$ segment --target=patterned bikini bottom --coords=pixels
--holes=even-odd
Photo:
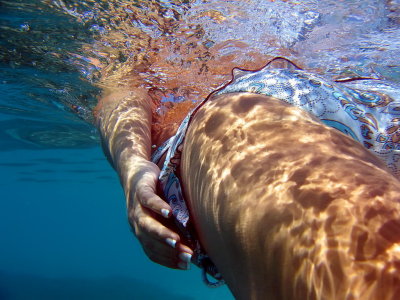
[[[341,81],[330,81],[300,69],[289,61],[282,58],[276,58],[261,69],[256,71],[250,71],[238,69],[233,69],[233,80],[210,95],[220,95],[229,93],[246,92],[255,93],[270,96],[307,111],[316,117],[323,123],[344,133],[359,142],[385,162],[387,166],[397,178],[400,174],[400,101],[399,88],[391,86],[377,79],[369,78],[346,79]],[[196,238],[196,234],[190,221],[190,213],[185,202],[180,181],[180,160],[186,132],[191,120],[200,107],[208,100],[209,96],[190,112],[181,124],[176,134],[155,151],[151,160],[157,163],[165,153],[167,153],[165,161],[159,177],[159,182],[164,198],[170,205],[178,228],[194,250],[192,262],[203,269],[204,281],[211,286],[217,286],[223,283],[221,275]],[[207,274],[211,275],[215,280],[211,282]]]

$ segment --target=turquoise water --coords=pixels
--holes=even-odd
[[[38,115],[24,113],[25,106],[9,114],[0,114],[0,177],[0,299],[206,299],[232,299],[226,288],[209,289],[202,283],[199,270],[184,271],[168,270],[149,261],[129,229],[125,211],[123,193],[116,175],[106,161],[90,126],[62,111],[58,114],[56,110],[45,120],[46,111],[42,110],[42,121]],[[35,100],[27,98],[27,93],[32,92],[29,87],[10,89],[10,77],[1,76],[2,99],[22,100],[36,104]]]
[[[56,14],[37,1],[0,2],[0,161],[0,299],[223,299],[232,299],[227,288],[209,289],[201,282],[200,270],[183,271],[171,270],[155,264],[148,260],[129,228],[126,216],[124,196],[116,174],[105,159],[99,145],[97,134],[93,126],[82,120],[86,116],[72,112],[69,104],[75,101],[92,103],[97,90],[82,75],[82,69],[71,67],[62,59],[56,59],[48,53],[67,46],[71,52],[79,41],[68,37],[68,28],[72,27],[71,32],[83,30],[78,23],[60,22]],[[24,35],[24,26],[28,22],[36,35],[31,39]],[[47,43],[42,40],[48,34],[52,34]]]
[[[105,161],[98,146],[80,149],[59,149],[37,150],[21,149],[1,152],[0,246],[0,299],[232,299],[225,288],[209,289],[201,283],[199,270],[177,271],[158,266],[147,259],[130,231],[126,219],[122,192],[115,174]]]
[[[104,158],[99,145],[98,135],[91,123],[91,110],[96,103],[99,89],[96,85],[103,70],[89,61],[87,57],[98,58],[103,65],[116,67],[145,51],[139,47],[133,52],[135,39],[121,29],[113,11],[125,4],[131,2],[150,14],[150,1],[98,1],[77,1],[51,1],[30,0],[4,1],[0,2],[0,276],[0,299],[233,299],[227,288],[209,289],[202,283],[199,270],[195,269],[187,272],[166,269],[149,261],[130,231],[126,217],[123,194],[116,175]],[[164,9],[164,17],[180,20],[185,31],[175,40],[155,26],[159,20],[136,21],[129,23],[143,31],[148,39],[155,41],[164,35],[170,37],[173,43],[184,42],[199,23],[205,31],[198,42],[207,49],[220,49],[212,52],[216,60],[227,57],[237,66],[251,62],[251,53],[258,52],[268,58],[278,55],[284,55],[323,75],[379,76],[395,85],[400,83],[400,32],[399,1],[359,0],[355,1],[215,1],[154,1]],[[147,72],[146,82],[150,85],[164,84],[165,70],[157,62]],[[113,29],[123,33],[118,45],[112,44],[104,37]],[[218,86],[228,78],[218,74],[208,74]],[[204,17],[207,10],[221,13],[215,22]],[[181,68],[194,68],[190,60],[182,62]],[[178,55],[174,53],[166,57],[173,65]],[[228,75],[230,65],[223,72]],[[232,40],[246,44],[236,45]],[[230,43],[224,44],[229,35]]]
[[[209,289],[202,283],[199,270],[183,271],[170,270],[149,261],[131,232],[126,218],[124,198],[117,176],[104,158],[94,128],[64,109],[50,103],[56,99],[53,93],[46,88],[23,80],[32,73],[45,75],[32,68],[14,69],[3,66],[0,78],[1,110],[0,122],[0,299],[206,299],[232,299],[227,288]],[[49,102],[38,101],[38,97]]]

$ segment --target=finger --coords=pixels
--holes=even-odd
[[[142,248],[145,250],[145,254],[149,257],[149,259],[158,264],[162,265],[166,267],[175,269],[188,270],[190,267],[190,262],[191,255],[189,255],[190,258],[186,259],[188,260],[183,260],[179,257],[182,255],[176,255],[172,257],[166,255],[162,253],[149,252],[144,249],[146,248]]]
[[[152,256],[145,252],[147,256],[151,260],[156,263],[163,266],[174,269],[180,269],[179,264],[179,262],[177,262],[177,259],[164,258],[160,256]]]
[[[137,203],[133,208],[129,210],[129,219],[130,223],[142,245],[147,255],[154,261],[165,266],[182,269],[188,269],[190,264],[191,259],[193,252],[189,247],[181,243],[179,235],[166,226],[157,219],[153,212]]]
[[[164,244],[172,248],[176,248],[177,244],[179,243],[180,239],[179,235],[167,227],[151,215],[151,212],[146,209],[138,204],[134,210],[129,212],[129,221],[131,225],[135,230],[135,234],[140,238],[150,238],[155,239]]]
[[[146,231],[150,228],[146,224],[142,233],[137,225],[137,236],[147,256],[153,261],[157,263],[171,268],[187,270],[189,268],[193,251],[188,247],[179,243],[175,246],[176,242],[175,241],[172,247],[171,243],[160,240],[158,237],[155,237]]]
[[[157,240],[149,238],[145,241],[141,241],[141,244],[146,255],[154,262],[170,268],[178,268],[179,258],[179,251],[168,246],[162,243]]]
[[[160,197],[156,194],[155,190],[155,186],[154,186],[147,184],[140,184],[137,189],[137,193],[138,201],[145,207],[164,217],[164,218],[168,218],[172,215],[172,211],[170,206]]]
[[[187,263],[190,263],[192,255],[194,253],[192,249],[186,245],[178,243],[176,247],[171,247],[170,243],[163,243],[165,242],[158,239],[148,235],[145,236],[139,235],[139,239],[141,242],[142,246],[150,252],[155,253],[160,256],[164,256],[170,259],[176,259],[177,257],[181,260]]]
[[[187,270],[190,266],[191,261],[192,253],[182,252],[178,249],[172,249],[160,243],[156,240],[151,240],[150,238],[147,242],[142,244],[144,250],[147,256],[154,262],[170,268]]]
[[[187,253],[191,255],[193,255],[193,253],[194,253],[192,249],[186,245],[185,245],[181,243],[179,243],[177,248],[180,254],[181,253]]]
[[[150,211],[143,207],[138,204],[135,210],[131,219],[136,220],[136,223],[138,223],[139,230],[144,234],[168,245],[172,248],[177,248],[181,252],[185,252],[191,255],[193,254],[193,250],[188,246],[182,243],[181,244],[180,236],[166,225],[161,222],[155,218]]]

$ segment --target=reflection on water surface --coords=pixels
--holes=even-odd
[[[92,122],[92,108],[96,105],[99,88],[125,84],[155,89],[167,97],[171,96],[197,102],[230,78],[230,72],[233,67],[253,69],[259,68],[274,56],[284,56],[293,60],[303,67],[331,77],[340,74],[355,76],[380,76],[395,82],[400,81],[398,60],[400,45],[400,33],[398,17],[399,1],[360,0],[356,1],[257,1],[253,0],[207,1],[99,1],[19,0],[1,2],[0,25],[0,66],[2,70],[0,88],[7,96],[0,101],[0,111],[3,116],[15,115],[30,119],[35,118],[52,123],[52,115],[57,114],[58,121],[79,123],[78,118]]]

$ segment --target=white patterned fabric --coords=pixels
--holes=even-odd
[[[335,128],[348,135],[365,146],[369,150],[385,162],[387,166],[396,177],[400,178],[400,91],[383,83],[379,80],[369,79],[358,79],[345,84],[327,80],[299,69],[272,69],[268,66],[256,72],[242,71],[236,75],[230,84],[218,91],[217,94],[244,92],[258,93],[276,98],[307,111],[329,126]],[[357,89],[348,87],[357,85]],[[381,91],[376,91],[377,87],[381,87]],[[390,92],[391,96],[384,92]]]
[[[262,94],[276,98],[308,111],[327,125],[337,129],[361,143],[385,162],[394,175],[399,176],[400,170],[400,112],[399,91],[377,80],[370,79],[360,79],[351,81],[345,84],[327,80],[310,73],[301,70],[291,64],[285,68],[274,68],[270,63],[259,71],[249,71],[234,69],[232,81],[215,92],[218,95],[230,93],[245,92]],[[206,102],[208,98],[200,103],[182,122],[176,134],[162,145],[153,155],[152,161],[157,162],[167,150],[166,160],[159,176],[159,182],[165,199],[172,209],[172,213],[181,232],[194,249],[192,262],[203,269],[206,283],[212,286],[220,285],[223,281],[211,259],[205,254],[198,240],[190,221],[190,215],[184,199],[179,179],[180,173],[180,161],[185,135],[191,119],[199,108]],[[213,276],[218,282],[210,282],[207,278],[206,273]],[[349,88],[354,85],[358,88]],[[381,93],[382,90],[388,94]]]

